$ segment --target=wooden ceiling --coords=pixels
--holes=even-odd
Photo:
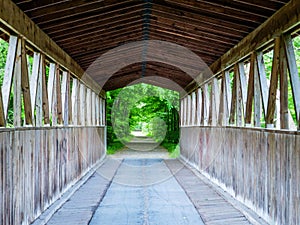
[[[185,54],[179,54],[173,51],[163,51],[160,55],[172,58],[172,62],[145,58],[149,50],[147,41],[154,40],[177,44],[190,50],[198,56],[209,66],[288,2],[288,0],[13,0],[32,20],[64,50],[85,70],[90,70],[92,77],[103,86],[104,90],[110,90],[123,87],[137,79],[153,76],[158,76],[170,79],[184,89],[193,79],[193,75],[185,73],[181,66],[173,66],[186,61],[185,69],[189,67],[200,72],[205,66],[199,62],[199,66]],[[107,74],[104,68],[93,62],[108,52],[112,52],[110,59],[105,66],[120,64],[120,54],[123,61],[140,53],[141,59],[128,65],[124,62],[124,66],[113,74]],[[138,43],[144,41],[143,51],[134,51],[129,43]],[[122,52],[114,51],[117,47],[126,45],[130,46]],[[153,84],[160,85],[159,80],[154,80]],[[165,83],[161,85],[167,87]]]

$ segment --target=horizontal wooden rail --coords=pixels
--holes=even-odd
[[[300,136],[298,132],[260,129],[256,128],[212,127],[198,127],[181,127],[181,153],[182,157],[192,164],[213,181],[229,192],[234,197],[244,203],[271,224],[300,224],[300,212],[299,208],[300,202],[299,196],[300,188],[299,184],[300,174]]]
[[[105,127],[84,127],[56,128],[46,127],[44,128],[21,128],[0,130],[0,200],[0,224],[30,224],[36,218],[67,189],[72,184],[78,180],[95,164],[105,156],[106,148],[106,132]]]

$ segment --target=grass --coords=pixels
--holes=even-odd
[[[107,154],[110,155],[114,154],[118,151],[122,149],[124,146],[125,145],[121,142],[117,140],[113,142],[108,144],[107,147]]]
[[[178,158],[180,154],[180,148],[178,144],[174,143],[163,142],[161,145],[168,150],[169,154],[171,158]]]

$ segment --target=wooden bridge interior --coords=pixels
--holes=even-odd
[[[123,87],[142,78],[143,82],[181,91],[181,108],[179,113],[181,117],[181,157],[248,207],[270,224],[300,224],[300,76],[292,40],[299,35],[300,15],[300,0],[294,0],[128,0],[0,0],[0,37],[9,44],[0,97],[0,182],[0,224],[30,224],[51,204],[75,182],[106,156],[105,92]],[[264,56],[271,51],[272,71],[266,71]],[[171,85],[153,77],[165,78],[178,86]],[[13,123],[9,125],[9,114],[13,114]],[[292,95],[292,105],[289,101],[288,94]]]

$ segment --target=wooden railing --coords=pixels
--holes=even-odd
[[[197,168],[214,182],[221,186],[239,200],[251,208],[263,218],[271,224],[300,224],[300,201],[299,197],[300,161],[300,79],[293,43],[293,38],[297,36],[300,22],[299,14],[300,8],[300,1],[291,0],[290,2],[244,39],[236,46],[225,54],[211,66],[211,78],[201,83],[193,84],[189,86],[190,91],[181,98],[181,136],[180,140],[182,157]],[[265,68],[264,55],[271,50],[273,51],[272,65],[268,77]],[[202,81],[200,75],[198,80]]]
[[[51,41],[41,40],[38,44],[50,44],[49,49],[40,49],[38,45],[29,41],[28,36],[7,31],[9,44],[3,82],[0,93],[0,224],[10,225],[15,224],[30,224],[35,219],[52,203],[56,200],[73,184],[77,181],[91,168],[104,158],[106,151],[105,102],[103,91],[88,86],[83,74],[75,74],[70,71],[80,71],[78,66],[73,68],[67,68],[66,65],[78,65],[64,53],[56,47]],[[6,26],[1,23],[1,29]],[[65,63],[63,59],[69,60]]]
[[[52,203],[61,196],[64,191],[80,178],[94,165],[105,156],[105,127],[98,127],[94,127],[28,128],[6,129],[0,131],[0,196],[0,224],[28,224],[34,220],[44,210]]]
[[[182,157],[198,169],[205,175],[218,185],[249,207],[271,224],[300,224],[300,197],[299,199],[300,187],[299,183],[300,175],[300,136],[298,132],[284,131],[279,131],[251,128],[217,127],[185,127],[181,129],[181,153]]]

